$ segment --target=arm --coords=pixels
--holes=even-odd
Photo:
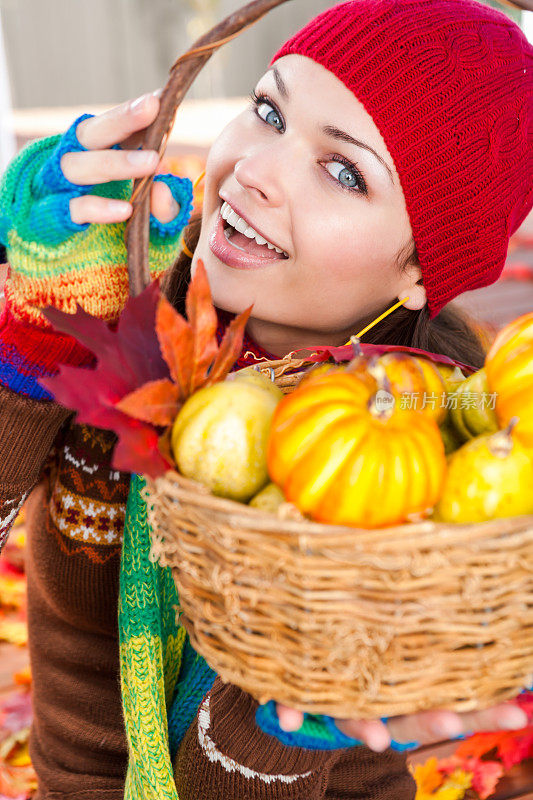
[[[339,757],[339,752],[309,750],[286,746],[261,731],[254,721],[258,703],[240,689],[217,678],[211,692],[204,698],[195,720],[190,727],[179,749],[175,762],[175,781],[180,800],[195,800],[200,797],[206,800],[224,800],[231,797],[248,798],[252,800],[321,800],[325,797],[330,769]]]
[[[68,412],[49,402],[51,398],[39,383],[39,378],[56,373],[60,362],[77,366],[91,364],[92,355],[71,338],[53,332],[38,308],[49,304],[72,312],[77,302],[95,316],[109,320],[117,319],[128,294],[124,222],[132,211],[126,199],[129,195],[132,178],[151,173],[157,165],[157,153],[142,167],[129,164],[128,150],[117,152],[118,143],[151,122],[159,108],[158,99],[151,95],[141,114],[129,103],[98,117],[81,117],[66,134],[31,143],[16,157],[4,175],[0,188],[0,240],[7,246],[11,269],[5,287],[6,305],[0,318],[0,424],[3,451],[0,470],[0,546],[25,496],[36,482],[61,424],[68,418]],[[191,181],[162,175],[152,192],[151,245],[151,271],[154,276],[164,271],[178,254],[180,233],[190,216],[192,196]],[[83,143],[77,139],[80,128],[85,138]]]
[[[124,241],[125,221],[133,211],[129,199],[133,179],[155,172],[159,156],[153,151],[117,149],[124,138],[130,139],[132,131],[152,121],[158,112],[159,102],[152,94],[142,115],[131,103],[97,117],[81,116],[62,137],[51,137],[32,143],[21,152],[7,170],[0,187],[0,241],[6,245],[11,268],[6,287],[6,296],[12,313],[17,319],[45,329],[49,327],[38,308],[50,305],[72,313],[77,303],[94,316],[111,321],[117,320],[128,294],[126,247]],[[179,250],[179,237],[192,211],[192,186],[190,181],[173,176],[157,176],[152,192],[150,267],[153,278],[160,275],[172,264]]]
[[[8,535],[10,529],[26,497],[38,480],[44,463],[60,428],[69,415],[68,411],[54,404],[39,403],[23,396],[18,395],[0,386],[0,483],[0,552]]]

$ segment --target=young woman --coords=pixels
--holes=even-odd
[[[532,50],[518,28],[503,15],[472,0],[352,0],[320,14],[283,46],[255,87],[252,104],[221,133],[208,155],[203,214],[184,231],[186,249],[166,276],[166,292],[179,308],[191,271],[203,259],[222,322],[253,303],[246,348],[277,357],[297,348],[340,343],[397,299],[409,297],[404,306],[371,334],[374,341],[418,346],[480,366],[483,349],[465,322],[445,305],[462,292],[496,281],[503,267],[509,238],[532,206]],[[97,317],[116,320],[128,292],[122,226],[131,213],[126,180],[155,172],[158,154],[136,150],[136,137],[158,114],[158,96],[148,95],[97,117],[83,117],[64,135],[32,144],[18,156],[4,177],[0,193],[0,237],[7,246],[11,268],[0,332],[0,537],[6,533],[24,496],[38,482],[29,516],[28,599],[35,714],[31,753],[40,781],[39,800],[122,798],[128,750],[120,713],[117,630],[118,569],[129,477],[110,468],[113,436],[72,422],[67,411],[52,403],[37,379],[56,372],[59,363],[86,364],[91,358],[75,341],[51,331],[37,308],[50,304],[73,311],[77,302]],[[339,729],[367,744],[331,754],[282,745],[254,726],[254,702],[238,689],[216,682],[181,742],[174,766],[180,800],[227,798],[413,798],[415,789],[403,755],[388,749],[391,741],[427,743],[469,731],[524,726],[526,716],[512,703],[470,714],[434,711],[382,721],[338,720]],[[178,254],[178,238],[190,215],[190,183],[166,178],[155,183],[152,193],[152,271],[160,275]],[[299,712],[279,706],[280,723],[289,732],[302,724]],[[129,789],[131,797],[158,796],[156,777],[151,794]]]

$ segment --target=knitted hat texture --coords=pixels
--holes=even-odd
[[[365,107],[380,131],[399,174],[420,261],[431,317],[435,317],[445,304],[463,292],[491,284],[499,278],[505,262],[509,239],[533,206],[533,49],[521,31],[507,16],[474,0],[349,0],[323,12],[288,40],[275,55],[270,64],[289,54],[299,54],[316,61],[338,77]]]

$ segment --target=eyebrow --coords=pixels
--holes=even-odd
[[[326,125],[321,128],[321,132],[328,136],[337,140],[345,142],[354,145],[367,151],[374,155],[387,171],[392,183],[395,183],[393,174],[389,166],[383,158],[371,147],[365,143],[356,139],[346,132],[334,126]],[[266,72],[273,72],[278,91],[285,100],[289,100],[289,93],[286,85],[277,67],[273,66]]]

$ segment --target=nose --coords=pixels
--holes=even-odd
[[[284,198],[279,161],[268,148],[261,148],[240,158],[234,166],[234,176],[238,183],[248,192],[253,195],[255,200],[265,205],[275,206],[281,206]]]

